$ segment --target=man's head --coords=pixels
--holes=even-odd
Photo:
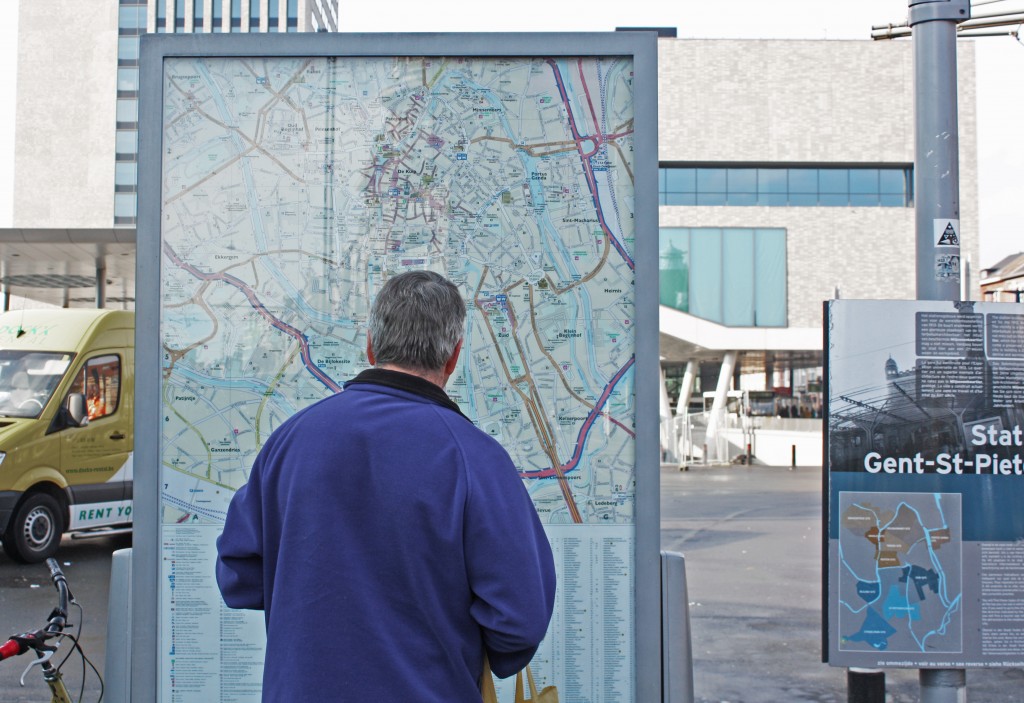
[[[409,271],[390,278],[379,292],[370,311],[368,329],[368,353],[370,362],[379,367],[390,367],[429,376],[442,375],[445,381],[452,372],[461,346],[466,309],[464,302],[454,284],[438,274],[427,271]]]

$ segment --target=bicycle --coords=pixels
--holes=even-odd
[[[51,703],[74,703],[63,681],[61,669],[74,651],[78,651],[83,661],[82,687],[78,697],[78,703],[82,701],[85,686],[86,662],[100,680],[100,693],[96,703],[103,700],[103,682],[99,672],[83,651],[79,643],[81,628],[77,637],[66,632],[65,629],[74,627],[68,620],[68,603],[75,605],[79,610],[79,619],[82,620],[82,608],[70,591],[67,580],[56,560],[49,557],[46,561],[54,586],[58,593],[58,604],[51,612],[43,628],[11,636],[0,648],[0,660],[24,654],[31,650],[37,657],[22,673],[20,683],[24,687],[26,677],[33,666],[40,666],[43,678],[51,692]],[[50,662],[66,638],[74,645],[56,667]],[[58,640],[53,644],[47,644],[51,640]]]

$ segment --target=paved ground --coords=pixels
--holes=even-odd
[[[685,554],[690,598],[696,699],[701,703],[841,703],[847,700],[845,671],[821,663],[821,469],[728,466],[719,468],[693,468],[687,472],[662,470],[662,547]],[[85,541],[65,540],[58,555],[78,600],[86,606],[83,643],[90,657],[103,672],[110,553],[131,543],[127,537]],[[0,553],[0,635],[41,626],[54,602],[54,592],[44,565],[19,566]],[[988,703],[1024,701],[1024,670],[968,671],[968,693],[970,701]],[[23,690],[17,680],[29,660],[22,657],[0,663],[0,702],[31,703],[50,699],[37,670],[33,670]],[[888,670],[886,679],[889,703],[909,703],[920,699],[917,671]],[[75,655],[64,668],[75,699],[81,679],[81,662]],[[89,674],[84,702],[95,701],[99,692],[95,677]]]
[[[57,556],[75,598],[84,607],[84,621],[72,605],[70,621],[76,624],[71,634],[80,633],[84,651],[99,671],[103,673],[107,622],[111,555],[113,551],[130,546],[130,535],[86,540],[64,539]],[[56,602],[56,593],[45,564],[25,565],[14,563],[0,551],[0,636],[4,639],[12,634],[42,627]],[[32,659],[30,654],[0,662],[0,700],[4,703],[37,703],[50,700],[49,690],[43,680],[38,667],[33,667],[26,677],[26,687],[19,686],[19,678]],[[78,701],[82,679],[82,661],[76,652],[62,668],[66,684],[74,700]],[[86,677],[84,703],[95,702],[100,694],[99,682],[91,670]],[[60,660],[71,648],[71,642],[65,642],[58,653]]]
[[[846,672],[821,663],[821,469],[728,466],[719,468],[695,467],[686,472],[662,469],[662,548],[685,554],[691,614],[696,699],[703,703],[846,702]],[[968,700],[989,703],[1024,701],[1024,669],[968,671]],[[920,700],[917,670],[887,670],[887,701],[903,703]]]

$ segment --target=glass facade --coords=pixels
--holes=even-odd
[[[130,225],[136,222],[137,176],[137,148],[139,69],[139,37],[146,31],[147,13],[147,0],[120,0],[118,11],[118,52],[115,140],[114,225]],[[156,10],[158,31],[166,31],[166,0],[158,0]]]
[[[659,169],[659,204],[670,206],[766,206],[909,207],[913,205],[913,174],[911,166],[872,167],[792,167],[762,166],[739,167],[667,166]]]
[[[662,228],[660,232],[660,304],[727,326],[750,327],[784,327],[787,323],[786,230],[778,228]]]

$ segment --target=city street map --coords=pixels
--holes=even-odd
[[[367,367],[365,328],[369,304],[388,277],[409,269],[431,269],[458,283],[467,305],[465,349],[447,390],[469,418],[508,449],[545,525],[559,564],[559,602],[549,635],[533,665],[540,685],[557,684],[563,700],[632,701],[632,573],[635,515],[633,74],[631,58],[266,57],[262,58],[167,58],[164,63],[161,230],[163,600],[162,645],[171,662],[162,673],[163,701],[259,700],[260,655],[229,646],[262,632],[261,616],[244,622],[223,607],[209,581],[214,543],[233,493],[246,482],[254,457],[271,432],[296,411],[341,389],[343,383]],[[212,646],[197,645],[196,628],[212,634]]]

